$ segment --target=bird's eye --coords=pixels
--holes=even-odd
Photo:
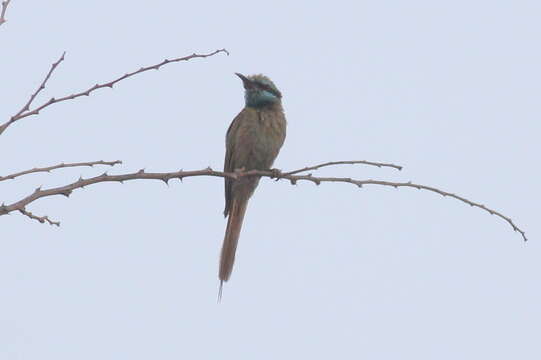
[[[263,84],[259,83],[258,86],[260,89],[268,92],[279,98],[282,96],[278,93],[278,92],[268,85],[267,84]]]

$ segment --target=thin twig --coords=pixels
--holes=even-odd
[[[105,161],[101,160],[99,161],[86,162],[70,163],[63,163],[47,167],[30,169],[4,176],[0,176],[0,181],[11,179],[28,174],[32,173],[43,172],[49,172],[53,170],[61,168],[76,167],[80,167],[87,166],[92,167],[95,165],[100,165],[113,166],[118,164],[122,164],[122,161],[118,160],[114,161]]]
[[[473,207],[479,208],[491,214],[499,217],[506,221],[514,230],[520,233],[524,241],[528,240],[525,234],[525,232],[515,225],[512,219],[495,210],[489,208],[484,205],[467,199],[461,196],[438,189],[434,187],[408,182],[393,182],[369,179],[367,180],[357,180],[349,178],[323,177],[315,177],[310,174],[306,175],[300,176],[281,175],[275,176],[274,178],[291,180],[289,181],[294,185],[299,180],[311,181],[317,185],[323,182],[333,182],[350,183],[360,187],[364,185],[373,185],[390,186],[395,188],[402,187],[408,187],[415,188],[419,190],[424,190],[440,194],[444,197],[451,197],[467,204]],[[273,177],[266,172],[260,174],[259,171],[252,171],[251,174],[272,177]]]
[[[10,122],[11,120],[12,119],[16,119],[22,114],[26,111],[28,111],[30,106],[36,97],[39,93],[41,91],[44,89],[47,82],[54,71],[61,62],[64,61],[66,52],[63,52],[59,59],[51,65],[51,66],[48,72],[40,85],[36,90],[30,97],[26,104],[20,109],[18,113],[11,117]]]
[[[5,18],[5,14],[8,6],[11,1],[12,0],[6,0],[1,3],[2,7],[0,13],[0,26],[7,21]]]
[[[353,161],[338,161],[323,163],[318,165],[307,167],[301,169],[288,172],[283,175],[292,175],[303,172],[312,170],[316,170],[323,167],[336,165],[347,164],[361,164],[375,166],[380,167],[378,168],[385,167],[389,167],[394,168],[398,170],[402,170],[402,166],[397,165],[388,163],[382,163],[372,162],[364,160],[357,160]]]
[[[190,60],[196,58],[204,58],[212,56],[222,52],[230,55],[226,49],[220,49],[207,54],[193,54],[188,56],[171,59],[172,60],[166,59],[159,63],[151,66],[142,67],[138,70],[123,75],[109,82],[101,84],[97,84],[83,91],[59,98],[52,97],[46,102],[38,106],[31,110],[27,109],[23,112],[13,116],[6,122],[0,126],[0,135],[12,124],[17,121],[26,117],[39,114],[39,112],[50,105],[77,98],[83,96],[88,96],[93,92],[98,89],[107,87],[112,88],[117,83],[125,79],[150,70],[157,70],[162,66],[171,63]],[[48,75],[49,76],[55,66],[53,64],[52,68]]]
[[[181,180],[186,177],[207,176],[221,177],[235,179],[247,176],[259,176],[272,178],[289,180],[293,185],[302,180],[312,182],[318,185],[324,182],[330,182],[349,183],[361,187],[364,185],[372,185],[389,186],[397,188],[402,187],[409,187],[432,192],[439,194],[445,197],[451,197],[470,205],[470,206],[479,208],[506,221],[514,230],[519,232],[525,241],[527,241],[524,231],[514,224],[512,220],[499,212],[479,203],[474,202],[458,195],[434,188],[429,186],[407,182],[392,182],[369,179],[367,180],[358,180],[350,178],[324,177],[315,177],[310,174],[306,175],[296,175],[278,174],[274,171],[268,171],[254,170],[243,172],[234,172],[230,173],[217,171],[207,168],[207,169],[192,171],[182,171],[163,173],[146,173],[143,168],[137,172],[119,175],[108,175],[107,173],[86,179],[81,178],[76,182],[60,187],[45,189],[38,188],[31,194],[18,201],[8,205],[4,204],[0,205],[0,216],[23,208],[30,203],[38,199],[49,196],[58,195],[70,196],[73,190],[97,183],[106,182],[121,182],[139,179],[156,180],[160,180],[166,183],[172,179],[177,179]]]
[[[35,220],[39,221],[40,223],[44,223],[46,222],[50,224],[51,225],[55,225],[59,227],[60,226],[60,222],[51,220],[48,216],[37,216],[32,213],[28,211],[24,208],[20,209],[19,208],[19,212],[28,217]]]

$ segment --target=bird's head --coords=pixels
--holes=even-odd
[[[243,82],[245,90],[245,100],[246,106],[250,107],[259,108],[281,102],[282,95],[273,82],[268,77],[259,74],[257,75],[245,76],[239,73],[235,73]]]

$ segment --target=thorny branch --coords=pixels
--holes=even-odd
[[[311,174],[303,175],[291,175],[305,170],[305,168],[284,173],[280,173],[272,170],[268,171],[253,170],[244,172],[232,172],[232,173],[217,171],[207,168],[207,169],[191,171],[182,171],[163,173],[149,173],[142,169],[137,172],[118,175],[108,175],[107,172],[97,176],[85,179],[81,178],[77,181],[67,185],[59,187],[46,189],[37,188],[33,193],[16,202],[6,205],[4,204],[0,205],[0,216],[8,214],[13,211],[21,211],[27,205],[34,201],[44,197],[56,195],[62,195],[69,197],[74,190],[96,183],[107,182],[121,182],[138,179],[159,180],[167,183],[172,179],[177,179],[181,180],[186,177],[207,176],[230,178],[235,180],[247,176],[259,176],[272,178],[289,180],[293,186],[299,181],[310,181],[317,185],[326,182],[348,183],[361,187],[364,185],[371,185],[390,186],[395,188],[404,187],[414,188],[428,191],[439,194],[445,197],[451,197],[470,205],[470,206],[479,208],[506,221],[514,230],[519,232],[525,241],[528,241],[524,231],[514,224],[510,218],[497,211],[487,207],[484,205],[467,199],[461,196],[438,189],[434,187],[408,182],[393,182],[369,179],[367,180],[358,180],[350,178],[328,177],[315,177]],[[336,164],[353,163],[360,163],[358,162],[335,162]]]
[[[24,107],[16,114],[11,117],[10,119],[0,126],[0,135],[11,125],[15,122],[26,117],[39,114],[39,112],[50,105],[84,96],[88,96],[93,92],[98,89],[107,87],[112,88],[117,83],[125,79],[150,70],[159,70],[159,68],[167,64],[177,62],[190,60],[196,58],[204,58],[212,56],[222,52],[229,55],[228,51],[225,49],[221,49],[205,54],[193,54],[188,56],[171,59],[166,59],[157,64],[141,68],[130,73],[127,73],[109,82],[101,84],[97,84],[83,91],[59,98],[52,97],[46,102],[30,110],[30,106],[39,92],[45,88],[46,83],[54,70],[64,59],[65,52],[58,61],[54,63],[41,84]]]
[[[7,21],[5,18],[5,14],[8,6],[11,1],[12,0],[6,0],[2,2],[1,7],[2,5],[0,12],[0,26]]]
[[[24,112],[28,111],[30,106],[38,94],[44,89],[47,82],[51,76],[54,71],[58,66],[65,58],[65,51],[57,61],[52,64],[50,69],[40,85],[36,90],[30,97],[26,104],[20,109],[18,113],[11,117],[11,119],[16,119],[13,122],[21,116]]]
[[[114,161],[105,161],[101,160],[99,161],[86,162],[70,163],[60,163],[60,164],[47,167],[39,168],[35,168],[4,176],[0,176],[0,181],[8,180],[11,179],[32,173],[45,172],[49,172],[53,170],[61,168],[76,167],[81,167],[85,166],[92,167],[95,165],[100,165],[113,166],[118,164],[122,164],[122,161],[118,160]]]

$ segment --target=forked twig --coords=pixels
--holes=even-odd
[[[157,70],[161,67],[168,64],[183,61],[187,61],[196,58],[204,58],[212,56],[222,52],[228,54],[230,53],[225,49],[219,49],[207,54],[194,54],[187,56],[171,59],[166,59],[159,63],[151,66],[142,67],[138,70],[123,75],[109,82],[101,84],[97,84],[83,91],[59,98],[52,97],[46,102],[32,109],[29,108],[29,107],[39,92],[44,88],[47,81],[52,73],[60,62],[64,60],[64,53],[57,62],[53,63],[47,75],[41,85],[31,97],[29,101],[18,113],[14,115],[6,122],[0,126],[0,135],[11,125],[15,122],[26,117],[39,114],[40,111],[51,105],[83,96],[88,96],[96,90],[107,87],[112,88],[117,83],[125,79],[150,70]]]
[[[54,71],[62,61],[64,61],[66,52],[63,52],[63,53],[57,61],[52,64],[48,72],[40,85],[36,90],[30,97],[26,104],[20,109],[18,113],[11,117],[11,119],[16,119],[20,117],[25,111],[28,111],[30,106],[38,94],[44,89],[47,82],[51,76]]]

